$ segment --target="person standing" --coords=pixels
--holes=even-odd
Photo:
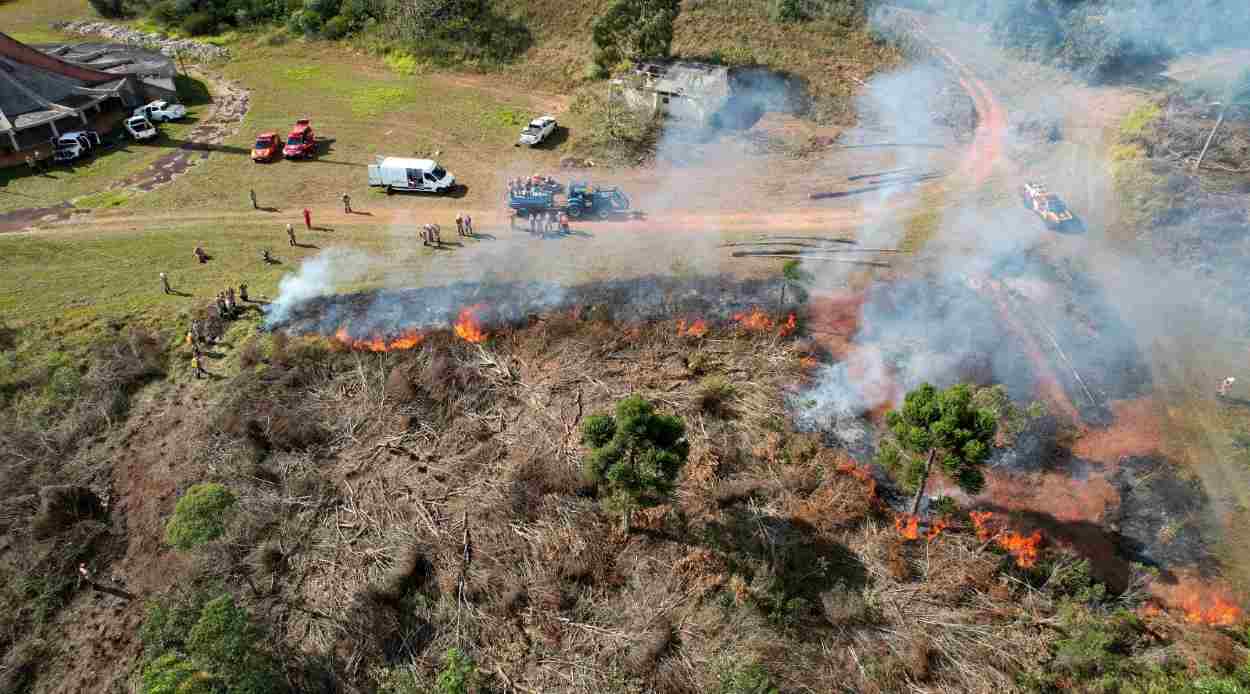
[[[204,369],[202,359],[197,349],[191,358],[191,366],[197,380],[201,379],[208,375],[206,370]]]
[[[1226,398],[1230,391],[1236,380],[1235,377],[1230,376],[1223,380],[1217,390],[1217,397]]]
[[[303,208],[303,215],[307,230],[312,230],[311,220],[311,216],[309,208]]]
[[[286,227],[286,233],[288,237],[289,245],[292,247],[297,246],[296,241],[294,229],[292,224],[288,223]]]
[[[457,228],[458,236],[465,236],[464,219],[462,213],[458,213],[455,219],[456,224]]]
[[[472,220],[471,215],[465,213],[464,218],[464,223],[465,235],[470,237],[474,237],[474,232],[472,224]]]
[[[248,291],[248,286],[246,282],[241,282],[239,285],[239,298],[241,302],[249,302]]]
[[[167,273],[163,272],[160,272],[159,275],[162,287],[163,293],[168,295],[174,293],[170,285],[168,278]]]
[[[345,215],[346,214],[352,214],[351,201],[350,197],[348,193],[344,192],[341,197],[342,202]]]
[[[258,209],[258,205],[256,193],[255,193],[254,189],[249,189],[249,195],[252,206],[254,210]]]

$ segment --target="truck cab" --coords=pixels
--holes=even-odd
[[[283,151],[284,157],[290,159],[305,158],[310,157],[316,150],[316,140],[309,119],[300,119],[289,133]]]
[[[370,186],[384,186],[388,193],[399,191],[442,193],[452,190],[456,184],[455,177],[435,161],[428,159],[413,159],[394,157],[378,157],[375,164],[368,166],[368,178]]]

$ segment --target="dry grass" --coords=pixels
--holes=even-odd
[[[1015,673],[1044,659],[1047,639],[1033,628],[1054,608],[1049,597],[1003,571],[1004,561],[969,538],[947,534],[931,542],[902,542],[876,498],[876,481],[809,435],[776,429],[785,385],[799,378],[801,349],[775,336],[714,332],[696,346],[673,335],[669,324],[621,328],[596,322],[541,322],[477,346],[436,334],[414,351],[379,355],[318,350],[320,367],[293,379],[290,372],[308,368],[296,340],[270,347],[270,364],[240,376],[240,391],[291,404],[325,435],[256,461],[246,436],[226,429],[201,461],[239,490],[242,516],[202,568],[279,607],[273,618],[283,650],[328,656],[338,677],[364,687],[404,671],[417,682],[431,681],[448,647],[470,653],[496,685],[531,691],[598,690],[710,691],[728,655],[763,664],[786,690],[835,691],[851,682],[862,691],[1010,691]],[[693,452],[673,503],[638,515],[635,533],[622,537],[615,516],[603,512],[579,473],[578,422],[636,391],[686,419]],[[706,409],[707,381],[687,368],[689,352],[712,355],[711,376],[733,380],[732,419]]]

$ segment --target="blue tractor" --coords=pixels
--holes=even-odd
[[[556,193],[550,192],[534,192],[530,195],[520,194],[510,194],[508,198],[508,206],[516,212],[517,216],[522,217],[550,212],[566,212],[571,219],[590,218],[606,219],[617,214],[629,214],[636,218],[640,216],[638,212],[630,212],[631,202],[625,193],[618,188],[604,188],[589,185],[585,182],[572,182],[569,186],[563,201],[557,199]]]
[[[614,214],[623,214],[629,212],[631,203],[625,193],[618,188],[601,188],[597,186],[591,186],[584,182],[573,182],[569,184],[567,211],[570,218],[593,217],[601,219],[606,219]]]

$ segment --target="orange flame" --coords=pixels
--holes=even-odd
[[[944,518],[936,518],[930,525],[925,535],[927,541],[931,541],[937,538],[949,525],[948,521]]]
[[[389,338],[378,335],[373,335],[367,338],[360,339],[351,337],[346,328],[341,326],[336,332],[334,336],[336,340],[348,348],[355,350],[377,352],[384,352],[413,349],[421,344],[425,340],[425,335],[415,330],[405,330],[398,335]]]
[[[982,542],[988,542],[992,540],[1001,548],[1011,554],[1020,568],[1032,568],[1036,563],[1039,556],[1039,550],[1043,537],[1040,531],[1034,531],[1031,535],[1025,536],[1013,531],[997,529],[990,524],[994,514],[988,511],[984,512],[972,511],[969,515],[978,538]]]
[[[867,467],[859,465],[853,460],[846,460],[839,463],[836,468],[839,473],[848,474],[859,480],[864,484],[866,492],[869,498],[876,499],[876,481],[871,472]]]
[[[906,540],[914,540],[920,538],[919,525],[919,518],[911,514],[896,514],[894,521],[896,531]]]
[[[1042,539],[1041,531],[1034,531],[1030,536],[1024,536],[1012,531],[1008,531],[999,535],[996,539],[997,544],[1002,548],[1012,554],[1019,568],[1032,568],[1038,560],[1039,549]]]
[[[708,330],[706,323],[703,319],[697,319],[690,323],[683,319],[679,319],[676,323],[677,334],[680,336],[686,336],[699,338],[703,337],[707,334]]]
[[[487,335],[483,330],[477,318],[477,311],[484,307],[481,303],[462,309],[454,326],[454,330],[457,336],[471,343],[481,343],[486,339]]]
[[[1241,612],[1239,607],[1219,596],[1211,598],[1211,604],[1203,605],[1200,599],[1188,605],[1182,605],[1186,615],[1186,620],[1191,623],[1199,623],[1218,626],[1230,626],[1235,624],[1240,620]]]
[[[734,320],[738,322],[743,329],[753,332],[769,332],[773,330],[775,326],[775,321],[759,308],[756,307],[747,312],[738,313],[734,315]]]
[[[971,511],[969,515],[974,526],[978,539],[982,542],[988,542],[995,534],[988,522],[993,516],[993,512],[987,512]]]
[[[779,332],[780,336],[785,337],[793,333],[797,330],[797,318],[794,313],[790,313],[787,319],[780,327]]]

